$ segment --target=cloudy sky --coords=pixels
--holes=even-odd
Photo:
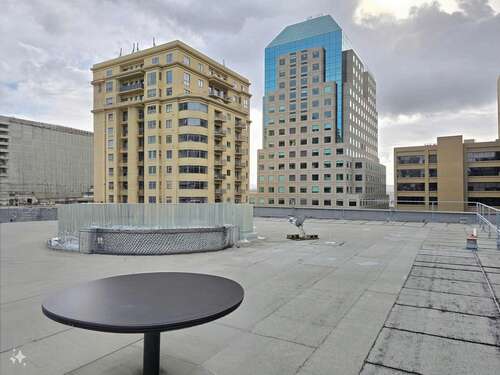
[[[117,56],[121,47],[126,52],[131,50],[133,42],[139,42],[141,49],[151,46],[153,36],[158,43],[180,39],[219,61],[225,60],[227,66],[248,77],[252,83],[252,186],[256,180],[256,151],[261,145],[261,98],[263,94],[263,53],[265,47],[286,25],[303,21],[310,16],[329,14],[339,23],[377,80],[380,136],[379,141],[380,158],[387,167],[388,184],[392,184],[392,151],[394,146],[435,142],[436,136],[458,134],[479,140],[496,139],[496,79],[500,72],[500,0],[314,0],[310,1],[240,0],[225,1],[213,0],[84,0],[3,0],[0,22],[0,114],[59,124],[88,130],[92,130],[90,71],[91,64]]]

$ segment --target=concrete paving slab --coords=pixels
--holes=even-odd
[[[428,267],[434,268],[449,269],[453,269],[469,271],[480,271],[480,269],[478,265],[474,266],[469,266],[450,264],[439,263],[435,263],[423,262],[415,261],[414,264],[415,266]]]
[[[425,290],[415,290],[404,288],[398,297],[397,302],[399,304],[427,308],[433,308],[439,310],[485,316],[490,317],[500,317],[493,300],[489,297],[476,297],[442,293]]]
[[[282,340],[245,333],[244,335],[203,364],[205,368],[215,374],[222,375],[231,375],[236,374],[243,375],[266,374],[295,374],[312,352],[312,348]]]
[[[473,258],[461,256],[437,256],[421,255],[417,255],[415,260],[419,262],[424,262],[441,264],[442,263],[446,264],[475,266],[477,263],[475,259]]]
[[[41,304],[43,297],[36,297],[20,301],[4,304],[1,309],[0,332],[1,352],[11,350],[24,344],[71,328],[60,324],[46,318],[41,312]]]
[[[500,331],[500,320],[496,318],[474,316],[458,313],[441,311],[433,309],[396,305],[392,310],[385,324],[386,327],[394,328],[433,335],[485,344],[495,345],[500,347],[500,338],[498,334]]]
[[[368,363],[367,362],[360,373],[360,375],[400,375],[409,374],[406,372],[397,370],[384,367],[380,365],[375,365]]]
[[[21,366],[12,363],[9,359],[11,355],[11,351],[4,352],[0,355],[1,361],[1,373],[14,375],[23,374],[27,371],[42,375],[49,375],[66,373],[82,366],[99,358],[128,346],[141,339],[143,335],[122,335],[84,330],[74,328],[42,339],[38,341],[29,342],[18,348],[27,358],[27,366]]]
[[[431,336],[423,334],[417,334],[384,328],[381,333],[368,357],[368,361],[375,364],[379,364],[409,372],[421,374],[460,375],[489,375],[497,373],[500,366],[500,357],[497,347]]]
[[[105,356],[67,373],[69,375],[138,375],[142,374],[142,362],[143,356],[142,347],[129,346]],[[193,375],[196,371],[198,374],[211,375],[208,371],[199,366],[168,355],[162,354],[160,357],[160,375]]]
[[[461,281],[457,281],[438,279],[434,279],[422,277],[409,276],[405,285],[405,288],[424,290],[428,290],[438,292],[474,296],[490,297],[490,292],[486,283],[473,283]]]
[[[481,272],[477,271],[470,271],[456,270],[442,269],[426,267],[414,266],[412,269],[410,274],[413,276],[426,277],[447,279],[460,281],[473,282],[485,282],[485,277]]]
[[[500,251],[498,251],[498,254],[483,254],[480,252],[478,252],[478,255],[481,261],[481,264],[485,267],[499,268],[500,270]]]
[[[474,254],[472,254],[472,252],[468,250],[461,251],[457,250],[432,250],[429,249],[425,250],[420,250],[417,255],[424,255],[433,256],[437,255],[444,256],[458,256],[463,257],[474,258]]]
[[[181,330],[165,332],[161,333],[161,352],[171,357],[180,359],[186,362],[194,364],[201,365],[226,347],[229,346],[243,334],[241,330],[229,327],[215,322],[203,325]],[[142,350],[143,346],[143,340],[133,345]]]
[[[335,330],[329,335],[321,347],[317,349],[300,370],[298,374],[302,375],[309,374],[321,375],[340,374],[358,374],[368,353],[376,338],[381,326],[386,318],[394,300],[394,296],[381,293],[366,292],[339,323]]]
[[[495,273],[487,272],[487,276],[490,282],[490,283],[495,284],[500,284],[500,273]]]

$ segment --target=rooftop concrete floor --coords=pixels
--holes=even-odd
[[[472,228],[457,224],[396,223],[313,220],[306,221],[306,232],[319,233],[320,241],[296,242],[284,239],[286,233],[294,233],[294,228],[283,219],[257,219],[254,223],[261,238],[241,247],[211,253],[147,257],[91,255],[52,251],[45,247],[46,238],[56,235],[56,222],[9,223],[0,225],[1,271],[0,319],[1,374],[140,374],[142,366],[142,335],[100,333],[66,326],[47,319],[41,312],[40,305],[45,296],[76,283],[118,274],[157,271],[180,271],[209,273],[231,278],[241,283],[246,293],[244,302],[238,310],[215,322],[192,328],[162,333],[161,366],[168,374],[301,374],[494,374],[500,370],[500,338],[499,315],[485,277],[500,296],[500,251],[496,251],[494,240],[481,235],[479,257],[464,249],[466,233]],[[20,352],[26,357],[21,363],[10,358]],[[483,264],[486,274],[482,273],[477,260]]]

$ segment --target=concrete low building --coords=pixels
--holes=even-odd
[[[92,185],[93,133],[87,131],[10,117],[0,116],[0,205],[13,205],[83,201],[92,200]]]
[[[396,207],[400,209],[431,209],[463,211],[467,209],[467,202],[479,202],[491,206],[500,206],[500,140],[489,142],[476,142],[472,140],[463,140],[462,136],[437,137],[437,144],[408,147],[399,147],[394,149],[394,174]]]

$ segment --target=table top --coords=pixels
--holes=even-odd
[[[222,317],[234,311],[242,303],[244,291],[240,284],[230,279],[211,275],[192,273],[161,272],[157,273],[142,273],[116,276],[92,281],[74,286],[50,297],[42,303],[42,311],[48,318],[67,325],[91,330],[121,333],[135,333],[158,332],[185,328],[209,322]]]

